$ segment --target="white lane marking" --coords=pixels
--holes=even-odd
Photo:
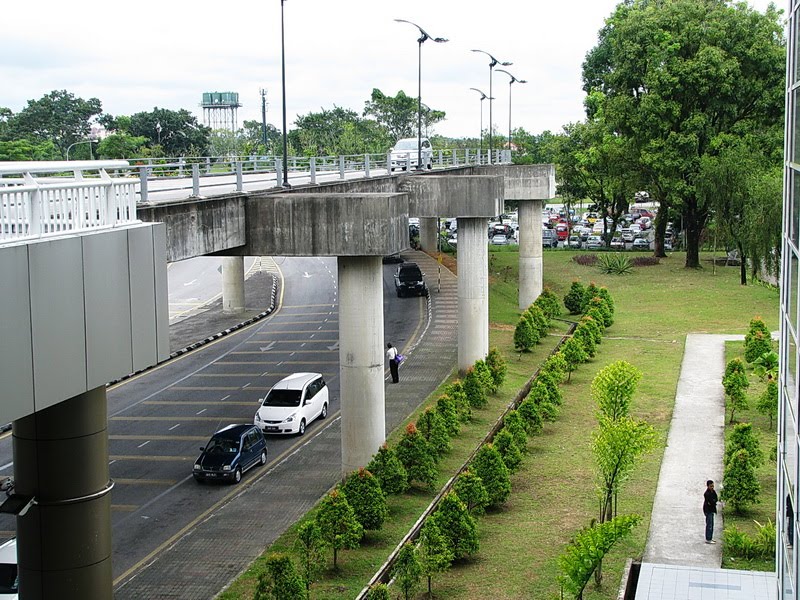
[[[179,424],[177,424],[169,428],[168,430],[171,431],[175,429],[180,426],[180,422]]]
[[[114,464],[116,461],[117,463],[116,459],[109,461],[109,465]]]
[[[195,414],[198,415],[199,415],[206,411],[208,409],[203,409],[199,411]]]
[[[242,385],[242,389],[244,389],[250,386],[252,384],[249,382],[243,386]]]
[[[185,286],[188,286],[193,284],[197,282],[197,279],[193,279],[192,281],[182,284]]]
[[[146,445],[150,443],[150,440],[147,440],[138,446],[138,448],[141,448]]]
[[[267,345],[268,346],[260,347],[260,350],[263,352],[271,350],[275,345],[276,343],[274,340]]]
[[[221,401],[223,401],[231,397],[229,396],[231,395],[227,395],[222,398],[221,397]]]
[[[0,471],[2,471],[12,466],[13,466],[13,462],[10,462],[0,467]]]

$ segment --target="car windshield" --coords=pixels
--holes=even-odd
[[[266,407],[268,406],[277,407],[296,407],[300,405],[301,397],[301,390],[276,389],[272,389],[265,398],[262,405]]]
[[[411,150],[417,148],[417,140],[400,140],[395,144],[394,150]]]
[[[206,453],[215,455],[235,453],[238,452],[238,442],[229,439],[217,438],[213,438],[208,444],[206,448]]]
[[[404,282],[408,282],[421,281],[422,277],[421,271],[418,269],[401,269],[399,273],[399,277],[400,281]]]

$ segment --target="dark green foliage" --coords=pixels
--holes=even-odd
[[[779,357],[778,353],[773,350],[770,350],[754,360],[753,363],[753,373],[761,379],[764,380],[774,380],[778,378]]]
[[[494,394],[497,389],[494,379],[486,362],[480,359],[475,361],[473,367],[481,382],[487,394]]]
[[[494,437],[493,444],[500,454],[509,472],[514,473],[518,469],[522,462],[522,454],[521,450],[517,445],[514,436],[507,430],[503,427]]]
[[[543,419],[538,405],[532,398],[528,397],[518,406],[517,411],[524,421],[526,432],[530,435],[537,435],[542,429]]]
[[[770,429],[773,427],[773,421],[777,415],[778,403],[778,386],[776,380],[769,380],[765,389],[759,398],[757,405],[757,408],[759,412],[769,417]]]
[[[527,435],[524,418],[519,413],[517,410],[511,410],[504,416],[504,428],[510,432],[514,437],[515,442],[520,449],[520,450],[525,451],[527,447]]]
[[[290,557],[285,554],[270,554],[265,563],[265,571],[260,574],[256,590],[254,596],[254,600],[306,600],[306,589]]]
[[[295,548],[300,555],[301,567],[301,576],[305,582],[306,591],[310,590],[310,586],[314,582],[324,566],[324,554],[327,549],[326,543],[322,535],[322,533],[316,521],[311,520],[303,522],[298,528],[297,537],[295,541]]]
[[[428,407],[419,417],[416,424],[417,428],[437,455],[440,456],[449,451],[452,447],[447,426],[437,410]]]
[[[548,383],[538,378],[532,383],[528,399],[535,403],[537,407],[538,413],[542,419],[553,423],[559,415],[559,405],[552,400],[554,390],[560,395],[560,390],[557,386],[553,387]]]
[[[584,299],[583,308],[585,312],[589,307],[592,299],[596,297],[600,297],[599,288],[594,282],[590,282],[590,284],[586,286],[584,293]]]
[[[470,407],[475,408],[483,408],[487,403],[486,393],[481,379],[478,373],[473,367],[467,370],[462,383],[464,393],[465,393]]]
[[[726,365],[725,372],[723,378],[727,377],[733,373],[737,373],[746,374],[746,368],[744,362],[740,358],[736,357],[729,361]]]
[[[544,386],[544,391],[546,395],[545,399],[551,403],[557,406],[561,405],[563,400],[560,384],[562,383],[563,377],[550,370],[540,370],[539,374],[534,385],[539,385]]]
[[[515,329],[513,338],[515,349],[524,352],[530,351],[538,342],[539,338],[538,334],[532,325],[529,319],[524,315],[520,317]]]
[[[573,598],[582,598],[582,593],[596,568],[600,565],[604,557],[618,541],[627,535],[640,520],[639,515],[622,515],[604,523],[594,525],[580,531],[571,542],[563,555],[559,557],[558,564],[564,574],[562,579],[564,587]]]
[[[749,404],[746,391],[749,386],[749,380],[745,372],[740,359],[735,358],[726,365],[726,373],[722,382],[731,412],[730,422],[733,423],[736,410],[748,410]]]
[[[447,539],[441,532],[433,519],[427,519],[420,530],[419,539],[419,545],[417,551],[422,573],[427,579],[429,597],[431,593],[431,582],[433,575],[446,571],[450,566],[453,560],[453,552],[448,543]]]
[[[581,324],[580,323],[573,333],[573,338],[578,340],[583,346],[583,348],[589,358],[593,358],[596,354],[596,344],[594,335],[590,329]]]
[[[770,333],[756,330],[748,333],[745,337],[744,354],[745,360],[749,363],[754,363],[759,357],[773,350],[772,340]]]
[[[391,600],[391,597],[387,585],[382,583],[379,583],[372,586],[367,593],[366,600]]]
[[[774,559],[775,554],[776,534],[775,524],[769,519],[766,524],[762,525],[756,521],[757,532],[754,537],[740,530],[734,525],[725,528],[723,534],[723,541],[726,552],[736,557],[748,560],[755,558],[761,558],[769,560]]]
[[[606,326],[602,310],[596,307],[590,307],[585,314],[585,316],[590,317],[594,320],[596,324],[600,331],[601,335],[605,333]]]
[[[362,526],[358,521],[352,508],[349,504],[344,493],[336,488],[322,500],[316,517],[316,521],[326,542],[333,550],[333,568],[337,568],[338,550],[343,549],[354,549],[358,547],[364,531]]]
[[[561,313],[560,303],[557,295],[549,287],[545,286],[542,292],[535,301],[534,304],[540,307],[549,319],[559,317]]]
[[[470,469],[481,478],[489,496],[489,506],[496,506],[504,502],[508,497],[511,491],[510,476],[509,472],[500,453],[494,445],[490,443],[482,446],[473,459]]]
[[[570,314],[582,314],[586,305],[586,288],[580,281],[576,280],[572,282],[569,292],[564,298],[564,304]]]
[[[585,327],[589,329],[593,337],[595,344],[599,345],[602,341],[602,336],[604,327],[599,324],[595,318],[586,314],[580,320],[578,327]]]
[[[437,469],[433,451],[425,438],[417,429],[414,423],[409,423],[404,434],[398,444],[396,452],[408,475],[409,483],[417,482],[430,489],[434,487],[437,475]]]
[[[492,347],[487,356],[486,361],[495,383],[496,388],[499,388],[505,380],[508,368],[505,360],[499,350],[496,347]]]
[[[560,351],[564,357],[567,363],[568,377],[568,382],[572,373],[581,363],[585,362],[588,358],[582,344],[577,340],[570,338],[561,347]]]
[[[350,474],[342,486],[342,490],[346,496],[349,504],[352,508],[357,519],[364,529],[379,530],[388,516],[388,508],[385,494],[377,478],[367,470],[362,468]]]
[[[759,444],[759,440],[753,431],[752,423],[740,423],[735,425],[726,443],[724,459],[726,465],[737,451],[742,449],[747,450],[749,459],[755,468],[762,465],[764,461],[764,456]]]
[[[614,275],[623,275],[633,273],[633,265],[630,258],[626,255],[621,253],[608,253],[600,256],[598,260],[601,272]]]
[[[730,504],[736,512],[740,513],[750,505],[759,502],[760,485],[756,476],[754,465],[747,450],[740,449],[733,454],[726,464],[723,477],[723,488],[721,494],[721,499]]]
[[[621,360],[607,365],[597,373],[591,384],[591,396],[597,402],[600,413],[612,421],[629,415],[631,403],[642,374],[640,370],[626,361]]]
[[[550,327],[550,321],[540,307],[534,304],[526,309],[525,314],[538,334],[540,340],[547,335],[547,333]]]
[[[461,500],[466,506],[469,513],[475,515],[480,515],[484,513],[486,507],[489,503],[489,497],[482,480],[479,476],[469,469],[465,469],[462,473],[460,473],[454,484],[453,489]]]
[[[436,408],[444,423],[450,436],[454,436],[458,434],[460,429],[460,422],[459,417],[454,400],[450,396],[442,395],[437,399]]]
[[[595,308],[597,308],[602,316],[602,322],[605,328],[610,327],[613,323],[613,313],[601,296],[597,295],[589,301],[587,306],[588,310]]]
[[[455,560],[461,559],[478,551],[479,547],[476,522],[467,510],[466,506],[453,491],[443,497],[436,511],[431,517],[440,531],[446,538]]]
[[[469,422],[472,416],[471,407],[463,387],[463,382],[457,379],[445,387],[444,393],[453,400],[455,406],[459,416],[459,420],[464,423]]]
[[[378,480],[382,489],[385,494],[399,494],[405,492],[408,488],[408,474],[405,468],[393,449],[389,448],[387,444],[383,444],[376,455],[372,459],[367,468]]]
[[[565,379],[568,371],[568,366],[563,354],[559,351],[549,356],[542,365],[540,372],[548,372],[558,379],[558,383],[562,383]]]
[[[615,310],[615,305],[609,291],[606,287],[600,287],[598,291],[598,295],[605,301],[607,307],[613,317]]]
[[[416,590],[419,586],[422,570],[414,547],[411,542],[406,542],[402,547],[399,552],[392,570],[392,575],[396,584],[403,594],[404,599],[408,600],[413,597]]]

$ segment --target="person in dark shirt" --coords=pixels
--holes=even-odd
[[[718,499],[717,493],[714,489],[714,484],[713,480],[707,480],[707,487],[704,493],[704,498],[703,511],[705,515],[705,520],[706,524],[705,531],[705,543],[709,544],[713,544],[717,543],[713,540],[714,518],[717,511],[716,506]]]

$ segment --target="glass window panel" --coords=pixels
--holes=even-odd
[[[792,331],[798,332],[798,315],[797,311],[798,307],[798,257],[795,251],[789,248],[790,257],[786,285],[788,290],[789,300],[787,310],[787,317]]]
[[[787,108],[787,116],[790,116],[792,123],[791,127],[787,133],[793,138],[789,142],[789,146],[792,150],[791,153],[792,161],[796,163],[800,162],[800,145],[798,141],[800,138],[800,102],[797,101],[800,94],[800,89],[796,88],[789,93],[789,100],[790,104]]]
[[[790,170],[790,176],[792,183],[790,198],[786,200],[790,203],[790,212],[791,216],[790,225],[790,238],[796,248],[800,245],[798,242],[800,227],[800,177],[796,171]]]

